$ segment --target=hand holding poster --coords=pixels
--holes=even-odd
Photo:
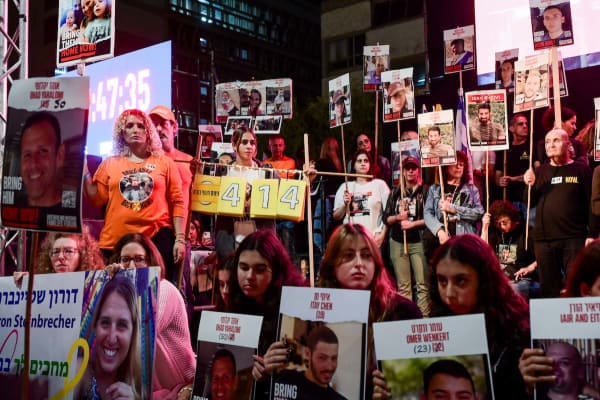
[[[193,398],[197,400],[218,399],[230,400],[237,399],[250,399],[252,394],[252,367],[254,363],[253,355],[256,355],[263,317],[250,315],[202,311],[197,340],[197,364],[193,390]]]
[[[456,158],[453,111],[451,110],[444,110],[434,112],[418,114],[418,130],[422,157],[421,164],[422,167],[428,167],[452,164],[456,164]]]
[[[8,119],[3,161],[3,185],[1,205],[2,220],[3,226],[35,230],[81,232],[81,183],[89,101],[89,77],[79,78],[38,78],[14,81],[9,97]]]
[[[475,64],[475,60],[474,51],[475,47],[474,42],[474,25],[468,25],[470,26],[461,27],[454,29],[444,30],[445,67],[445,74],[457,72],[463,70],[469,70],[474,68]]]
[[[515,73],[516,79],[514,113],[520,112],[537,108],[549,106],[548,59],[548,54],[541,54],[527,57],[523,60],[520,60],[515,63]]]
[[[533,46],[535,50],[558,46],[574,44],[570,2],[569,0],[529,0],[533,39]]]
[[[557,360],[553,372],[556,376],[555,382],[536,385],[536,399],[557,398],[567,398],[588,399],[591,393],[598,393],[599,387],[597,378],[599,370],[595,360],[597,356],[597,350],[600,343],[600,334],[598,327],[600,320],[600,302],[597,297],[546,299],[532,299],[530,303],[531,333],[533,347],[537,349],[543,349],[547,357]]]
[[[382,81],[384,89],[383,104],[383,118],[384,122],[390,122],[405,119],[410,119],[415,117],[415,104],[413,80],[413,67],[399,70],[388,71],[382,72]]]
[[[435,394],[446,394],[453,398],[477,399],[478,398],[493,399],[492,381],[484,317],[482,313],[462,316],[416,320],[373,323],[373,329],[377,359],[380,363],[380,368],[392,393],[392,398],[419,398],[433,399]]]
[[[505,89],[498,89],[494,90],[476,91],[466,93],[467,112],[467,127],[469,134],[469,146],[471,151],[504,150],[508,149],[507,123],[506,100],[506,93]]]
[[[379,90],[381,88],[382,80],[382,73],[390,69],[389,45],[379,45],[375,46],[363,46],[363,61],[364,77],[363,90],[366,92]]]
[[[287,349],[287,361],[273,374],[271,386],[271,400],[356,399],[364,399],[366,364],[364,351],[366,347],[369,298],[371,294],[367,291],[315,288],[283,287],[280,310],[278,341],[270,347],[277,349]]]

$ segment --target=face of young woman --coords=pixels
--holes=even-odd
[[[196,226],[194,223],[190,223],[189,228],[188,239],[192,244],[196,244],[198,239],[198,234]]]
[[[114,292],[109,294],[103,305],[95,327],[96,339],[96,346],[95,367],[98,373],[113,375],[117,373],[118,369],[126,358],[129,351],[133,332],[133,323],[131,313],[125,300],[118,293]]]
[[[63,237],[55,240],[50,253],[51,260],[54,271],[58,273],[67,272],[73,272],[77,270],[79,266],[81,257],[76,240],[71,238]]]
[[[238,283],[244,295],[252,298],[261,304],[264,300],[264,296],[272,280],[272,268],[269,262],[256,250],[245,250],[240,253],[237,269],[237,275]]]
[[[145,250],[143,246],[136,242],[132,242],[125,245],[121,250],[120,257],[123,268],[132,268],[143,267],[147,266],[148,261],[148,257]]]
[[[227,270],[219,270],[218,273],[219,289],[221,297],[223,300],[225,304],[227,304],[229,299],[229,284],[231,276],[231,272]]]
[[[370,249],[366,241],[361,236],[357,236],[345,241],[340,250],[339,263],[335,268],[335,276],[341,287],[349,289],[368,289],[372,282],[375,271],[375,263]]]
[[[355,163],[355,171],[360,174],[366,174],[369,172],[370,166],[369,160],[366,154],[361,154],[357,156]]]
[[[237,150],[238,154],[237,154],[240,161],[244,161],[248,162],[252,160],[256,153],[257,144],[254,136],[250,132],[245,132],[242,136],[238,145]]]
[[[454,314],[459,315],[474,313],[478,306],[478,296],[479,280],[478,275],[475,269],[469,265],[448,258],[444,258],[439,261],[435,271],[438,284],[438,289],[442,301]]]

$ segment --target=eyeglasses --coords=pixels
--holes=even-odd
[[[142,255],[137,255],[133,256],[123,256],[119,257],[119,262],[124,265],[128,265],[132,261],[134,261],[134,264],[138,265],[142,264],[146,262],[146,256]]]
[[[256,143],[256,141],[252,139],[242,139],[241,142],[242,145],[246,145],[251,144],[249,145],[254,146]]]
[[[78,249],[73,247],[66,247],[64,248],[53,248],[50,252],[50,257],[53,258],[59,257],[61,253],[67,258],[73,257],[76,253],[80,253]]]

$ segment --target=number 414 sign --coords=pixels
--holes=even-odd
[[[199,175],[196,179],[192,192],[191,206],[192,210],[209,214],[217,214],[240,218],[245,217],[246,201],[250,201],[249,214],[250,218],[267,218],[300,221],[304,219],[304,214],[306,190],[306,182],[301,180],[277,179],[253,179],[250,198],[247,200],[247,182],[245,178],[228,176],[219,177],[203,175]]]

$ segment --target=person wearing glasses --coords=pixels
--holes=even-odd
[[[54,233],[48,234],[42,244],[39,251],[36,267],[36,273],[57,273],[96,270],[104,269],[105,265],[104,260],[96,242],[86,228],[82,234]],[[27,275],[28,271],[16,271],[13,275],[16,284],[20,286],[23,276]]]
[[[156,316],[156,329],[155,352],[153,375],[153,391],[152,398],[169,399],[174,399],[186,392],[190,395],[195,371],[195,360],[190,338],[190,333],[184,300],[178,289],[171,282],[165,278],[165,267],[163,259],[157,247],[148,237],[138,233],[127,233],[116,243],[107,268],[111,273],[120,269],[137,268],[152,266],[159,266],[161,276],[158,299],[158,310]]]
[[[525,115],[520,113],[512,116],[509,122],[509,131],[511,134],[511,140],[509,149],[505,151],[496,151],[495,177],[496,183],[500,188],[506,188],[506,200],[512,202],[514,206],[518,208],[524,219],[526,214],[526,206],[523,200],[526,186],[523,180],[523,175],[529,167],[529,161],[531,156],[529,149],[529,140],[528,121]],[[506,164],[506,173],[504,170]]]
[[[259,169],[259,167],[272,167],[268,164],[263,164],[256,159],[257,149],[257,137],[251,129],[246,127],[234,129],[232,136],[232,144],[237,158],[223,171],[226,175],[246,178],[246,192],[238,194],[245,202],[244,216],[248,216],[252,183],[255,179],[274,178],[280,177],[275,172]],[[275,232],[275,219],[269,219],[253,218],[252,220],[236,221],[234,217],[218,216],[215,226],[215,248],[219,258],[225,257],[231,254],[243,239],[250,233],[258,229],[269,229]]]
[[[187,215],[182,189],[182,182],[176,163],[169,157],[165,156],[159,136],[153,123],[145,113],[136,109],[130,109],[122,112],[116,120],[113,135],[113,156],[104,159],[92,178],[85,164],[83,190],[95,207],[106,206],[105,222],[100,234],[99,245],[107,258],[119,238],[130,232],[138,232],[151,238],[165,258],[168,279],[176,283],[179,275],[176,263],[182,262],[185,249],[185,239],[184,220]],[[131,195],[134,190],[138,197]]]
[[[377,162],[373,163],[371,172],[374,178],[378,178],[384,180],[388,186],[391,186],[391,165],[389,159],[378,153]],[[374,161],[375,156],[373,147],[372,146],[372,141],[366,133],[360,133],[356,139],[356,150],[366,150],[369,154],[370,159]],[[349,162],[348,166],[348,170],[352,170],[352,166]]]

